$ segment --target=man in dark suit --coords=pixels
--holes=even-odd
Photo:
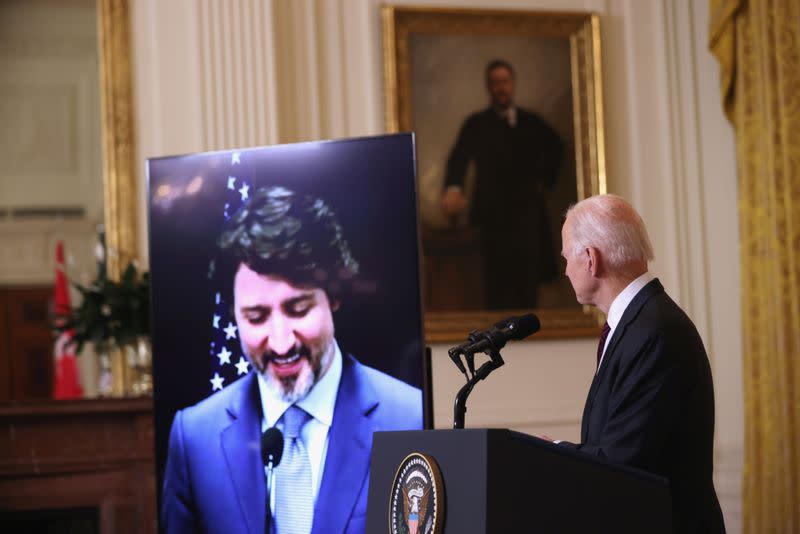
[[[648,263],[654,256],[643,220],[627,202],[613,195],[601,195],[581,201],[569,210],[562,231],[562,255],[566,260],[566,274],[572,283],[578,302],[595,306],[608,316],[598,348],[598,366],[584,408],[580,444],[560,443],[612,462],[633,466],[667,477],[672,497],[673,529],[676,533],[723,533],[725,529],[712,478],[713,468],[714,398],[710,365],[701,339],[691,320],[665,292],[660,282],[648,272]]]
[[[470,161],[475,163],[476,179],[472,205],[469,215],[470,223],[481,230],[482,234],[487,306],[492,309],[533,307],[537,304],[539,285],[554,278],[557,273],[557,258],[548,221],[545,196],[556,180],[563,155],[563,144],[557,133],[538,115],[514,105],[515,74],[512,66],[504,60],[494,60],[486,67],[486,82],[491,102],[488,108],[470,115],[464,122],[448,160],[442,206],[447,215],[456,215],[467,209],[467,202],[463,191],[465,175]]]
[[[162,505],[162,525],[166,532],[265,533],[268,509],[275,534],[363,533],[365,528],[369,461],[373,431],[422,428],[422,406],[420,390],[362,364],[351,355],[342,352],[334,336],[333,312],[340,306],[341,289],[359,270],[332,211],[322,200],[299,195],[281,186],[258,189],[230,220],[219,240],[220,255],[213,266],[232,298],[238,339],[254,371],[199,404],[177,412],[171,429]],[[284,457],[276,468],[272,493],[267,497],[265,469],[260,452],[261,433],[274,425],[284,434]]]

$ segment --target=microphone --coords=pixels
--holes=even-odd
[[[284,440],[282,432],[277,428],[273,426],[264,431],[261,436],[261,454],[263,463],[265,467],[266,485],[266,501],[265,532],[272,532],[272,519],[270,503],[271,499],[273,472],[280,462],[282,457],[284,446]]]
[[[533,314],[528,314],[517,317],[513,316],[497,323],[491,328],[484,332],[477,332],[470,334],[470,339],[465,343],[451,349],[452,353],[472,353],[490,351],[498,351],[509,341],[523,339],[537,332],[540,328],[540,320]]]
[[[284,440],[282,432],[277,427],[271,427],[262,433],[261,440],[261,454],[263,463],[267,469],[271,469],[277,466],[280,462],[282,457],[284,445]]]
[[[460,371],[463,374],[469,378],[469,376],[461,360],[461,354],[460,349],[461,345],[457,347],[454,347],[448,350],[449,356],[454,363]]]
[[[474,331],[469,334],[467,342],[449,349],[448,353],[459,368],[467,377],[467,382],[459,391],[456,396],[454,410],[454,428],[463,430],[466,408],[466,401],[474,386],[481,380],[485,379],[491,372],[505,364],[499,351],[508,341],[523,339],[536,332],[540,329],[540,320],[533,314],[527,314],[519,317],[513,316],[499,322],[484,332]],[[476,372],[474,368],[474,355],[478,352],[488,353],[490,360],[484,363]],[[466,358],[471,376],[467,374],[460,358],[461,354]]]

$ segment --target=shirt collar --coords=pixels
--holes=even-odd
[[[621,292],[617,296],[612,302],[607,317],[607,323],[612,330],[615,329],[625,311],[631,302],[639,292],[643,288],[656,277],[652,273],[646,272],[634,280]]]
[[[332,425],[333,414],[340,380],[342,372],[342,355],[338,344],[334,339],[333,343],[334,353],[330,368],[312,388],[307,395],[296,404],[318,421],[329,427]],[[258,372],[257,377],[263,413],[267,428],[274,426],[291,404],[282,399],[273,389],[268,386],[265,378]]]
[[[514,105],[510,105],[506,110],[501,110],[497,108],[494,108],[495,111],[500,118],[508,122],[509,125],[513,127],[516,126],[517,120],[517,109]]]

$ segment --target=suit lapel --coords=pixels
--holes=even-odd
[[[623,314],[613,333],[605,352],[601,365],[592,382],[587,398],[582,419],[581,441],[585,443],[588,439],[588,423],[598,389],[610,367],[615,355],[615,351],[631,322],[636,318],[646,302],[653,296],[664,291],[661,282],[656,278],[643,287],[630,303]]]
[[[320,534],[332,532],[344,532],[347,521],[350,517],[368,473],[371,445],[372,429],[368,415],[378,403],[377,397],[368,382],[362,379],[359,365],[348,355],[343,358],[343,369],[339,390],[337,396],[323,476],[315,508],[312,534]]]
[[[261,419],[260,400],[255,373],[252,372],[240,380],[245,381],[239,395],[234,396],[227,408],[232,423],[221,432],[221,445],[229,473],[233,482],[243,518],[249,532],[253,534],[264,532],[266,516],[266,492],[262,465],[260,455],[260,437]]]

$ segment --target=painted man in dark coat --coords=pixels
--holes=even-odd
[[[442,204],[445,214],[454,216],[468,209],[463,190],[465,174],[471,161],[476,165],[476,183],[469,217],[470,223],[481,230],[488,308],[494,309],[531,307],[537,305],[539,284],[554,279],[557,273],[557,258],[548,222],[545,196],[556,180],[563,157],[563,144],[557,133],[538,115],[515,105],[513,97],[515,77],[513,67],[505,61],[495,60],[487,66],[486,77],[491,103],[488,108],[470,115],[465,121],[449,157]]]

